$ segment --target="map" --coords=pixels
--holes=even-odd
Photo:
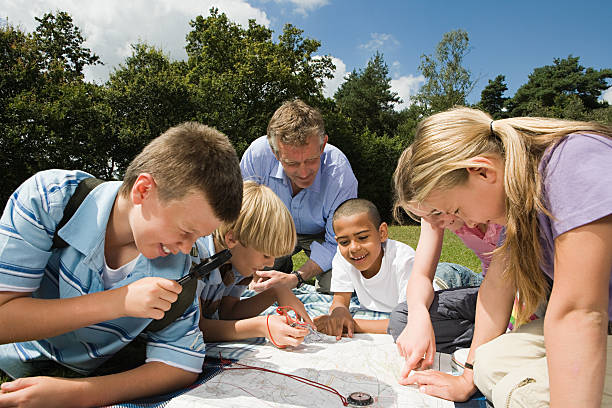
[[[250,348],[239,357],[239,364],[251,365],[302,377],[333,388],[346,397],[355,392],[367,393],[374,399],[370,407],[391,407],[436,408],[454,407],[454,403],[420,393],[415,386],[403,386],[398,384],[399,373],[403,363],[391,336],[382,334],[356,334],[353,338],[304,344],[295,348],[279,349],[267,342]],[[249,369],[232,369],[223,371],[203,384],[186,393],[171,400],[167,407],[176,408],[201,407],[314,407],[323,408],[344,406],[339,396],[280,374]],[[221,355],[225,357],[232,354],[232,345],[222,344],[224,346],[207,348],[207,354],[211,356]],[[435,369],[451,372],[449,355],[437,354]]]

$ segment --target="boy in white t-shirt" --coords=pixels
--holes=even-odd
[[[386,223],[381,221],[380,215],[375,205],[366,199],[349,199],[339,206],[335,212],[332,221],[338,248],[332,263],[331,291],[335,294],[328,314],[314,319],[317,330],[340,339],[344,331],[351,338],[355,332],[370,333],[386,333],[389,319],[371,320],[353,319],[349,311],[350,300],[354,290],[362,307],[370,310],[389,313],[400,302],[405,302],[405,290],[414,261],[415,251],[408,245],[388,238],[388,228]]]

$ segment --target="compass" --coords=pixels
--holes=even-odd
[[[353,392],[348,396],[347,401],[350,405],[357,406],[367,406],[372,404],[373,400],[372,396],[367,393],[363,392]]]

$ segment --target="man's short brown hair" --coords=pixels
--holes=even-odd
[[[171,128],[150,142],[132,161],[128,167],[119,193],[127,198],[139,174],[150,173],[157,184],[159,197],[162,202],[181,199],[193,191],[202,192],[220,221],[231,222],[237,218],[241,209],[243,184],[237,155],[227,136],[213,128],[194,122],[187,122]]]
[[[324,122],[320,112],[299,99],[284,102],[274,113],[269,123],[267,130],[267,135],[268,141],[274,153],[278,155],[278,141],[287,144],[301,146],[306,145],[310,136],[315,135],[319,137],[322,146],[325,136]]]

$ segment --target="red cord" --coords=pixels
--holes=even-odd
[[[274,340],[271,333],[269,325],[269,319],[270,315],[267,315],[266,320],[266,324],[269,336],[270,341],[277,347],[282,349],[285,348],[286,348],[286,346],[277,344]]]
[[[292,374],[288,374],[261,367],[254,366],[243,364],[229,360],[223,358],[220,353],[221,368],[224,370],[239,370],[250,369],[273,373],[279,374],[293,379],[300,382],[314,387],[322,390],[330,392],[338,396],[341,400],[344,406],[348,406],[348,402],[346,398],[335,389],[331,387],[303,377]],[[241,367],[228,367],[233,364]]]
[[[281,306],[276,308],[276,312],[280,315],[286,317],[286,323],[289,325],[297,325],[303,327],[309,326],[309,324],[304,322],[299,321],[297,312],[292,307],[288,306]],[[287,346],[277,344],[274,340],[271,333],[269,325],[269,319],[270,315],[267,315],[266,320],[267,331],[268,331],[270,341],[277,347],[283,349],[287,347]],[[296,317],[294,318],[288,313],[291,311],[293,311]]]
[[[292,307],[288,306],[281,306],[277,307],[276,312],[280,315],[284,315],[286,318],[286,322],[288,325],[295,324],[293,325],[298,325],[303,327],[307,327],[310,325],[309,324],[299,320],[299,316],[297,312]],[[295,314],[295,318],[294,318],[288,313],[291,311]]]

